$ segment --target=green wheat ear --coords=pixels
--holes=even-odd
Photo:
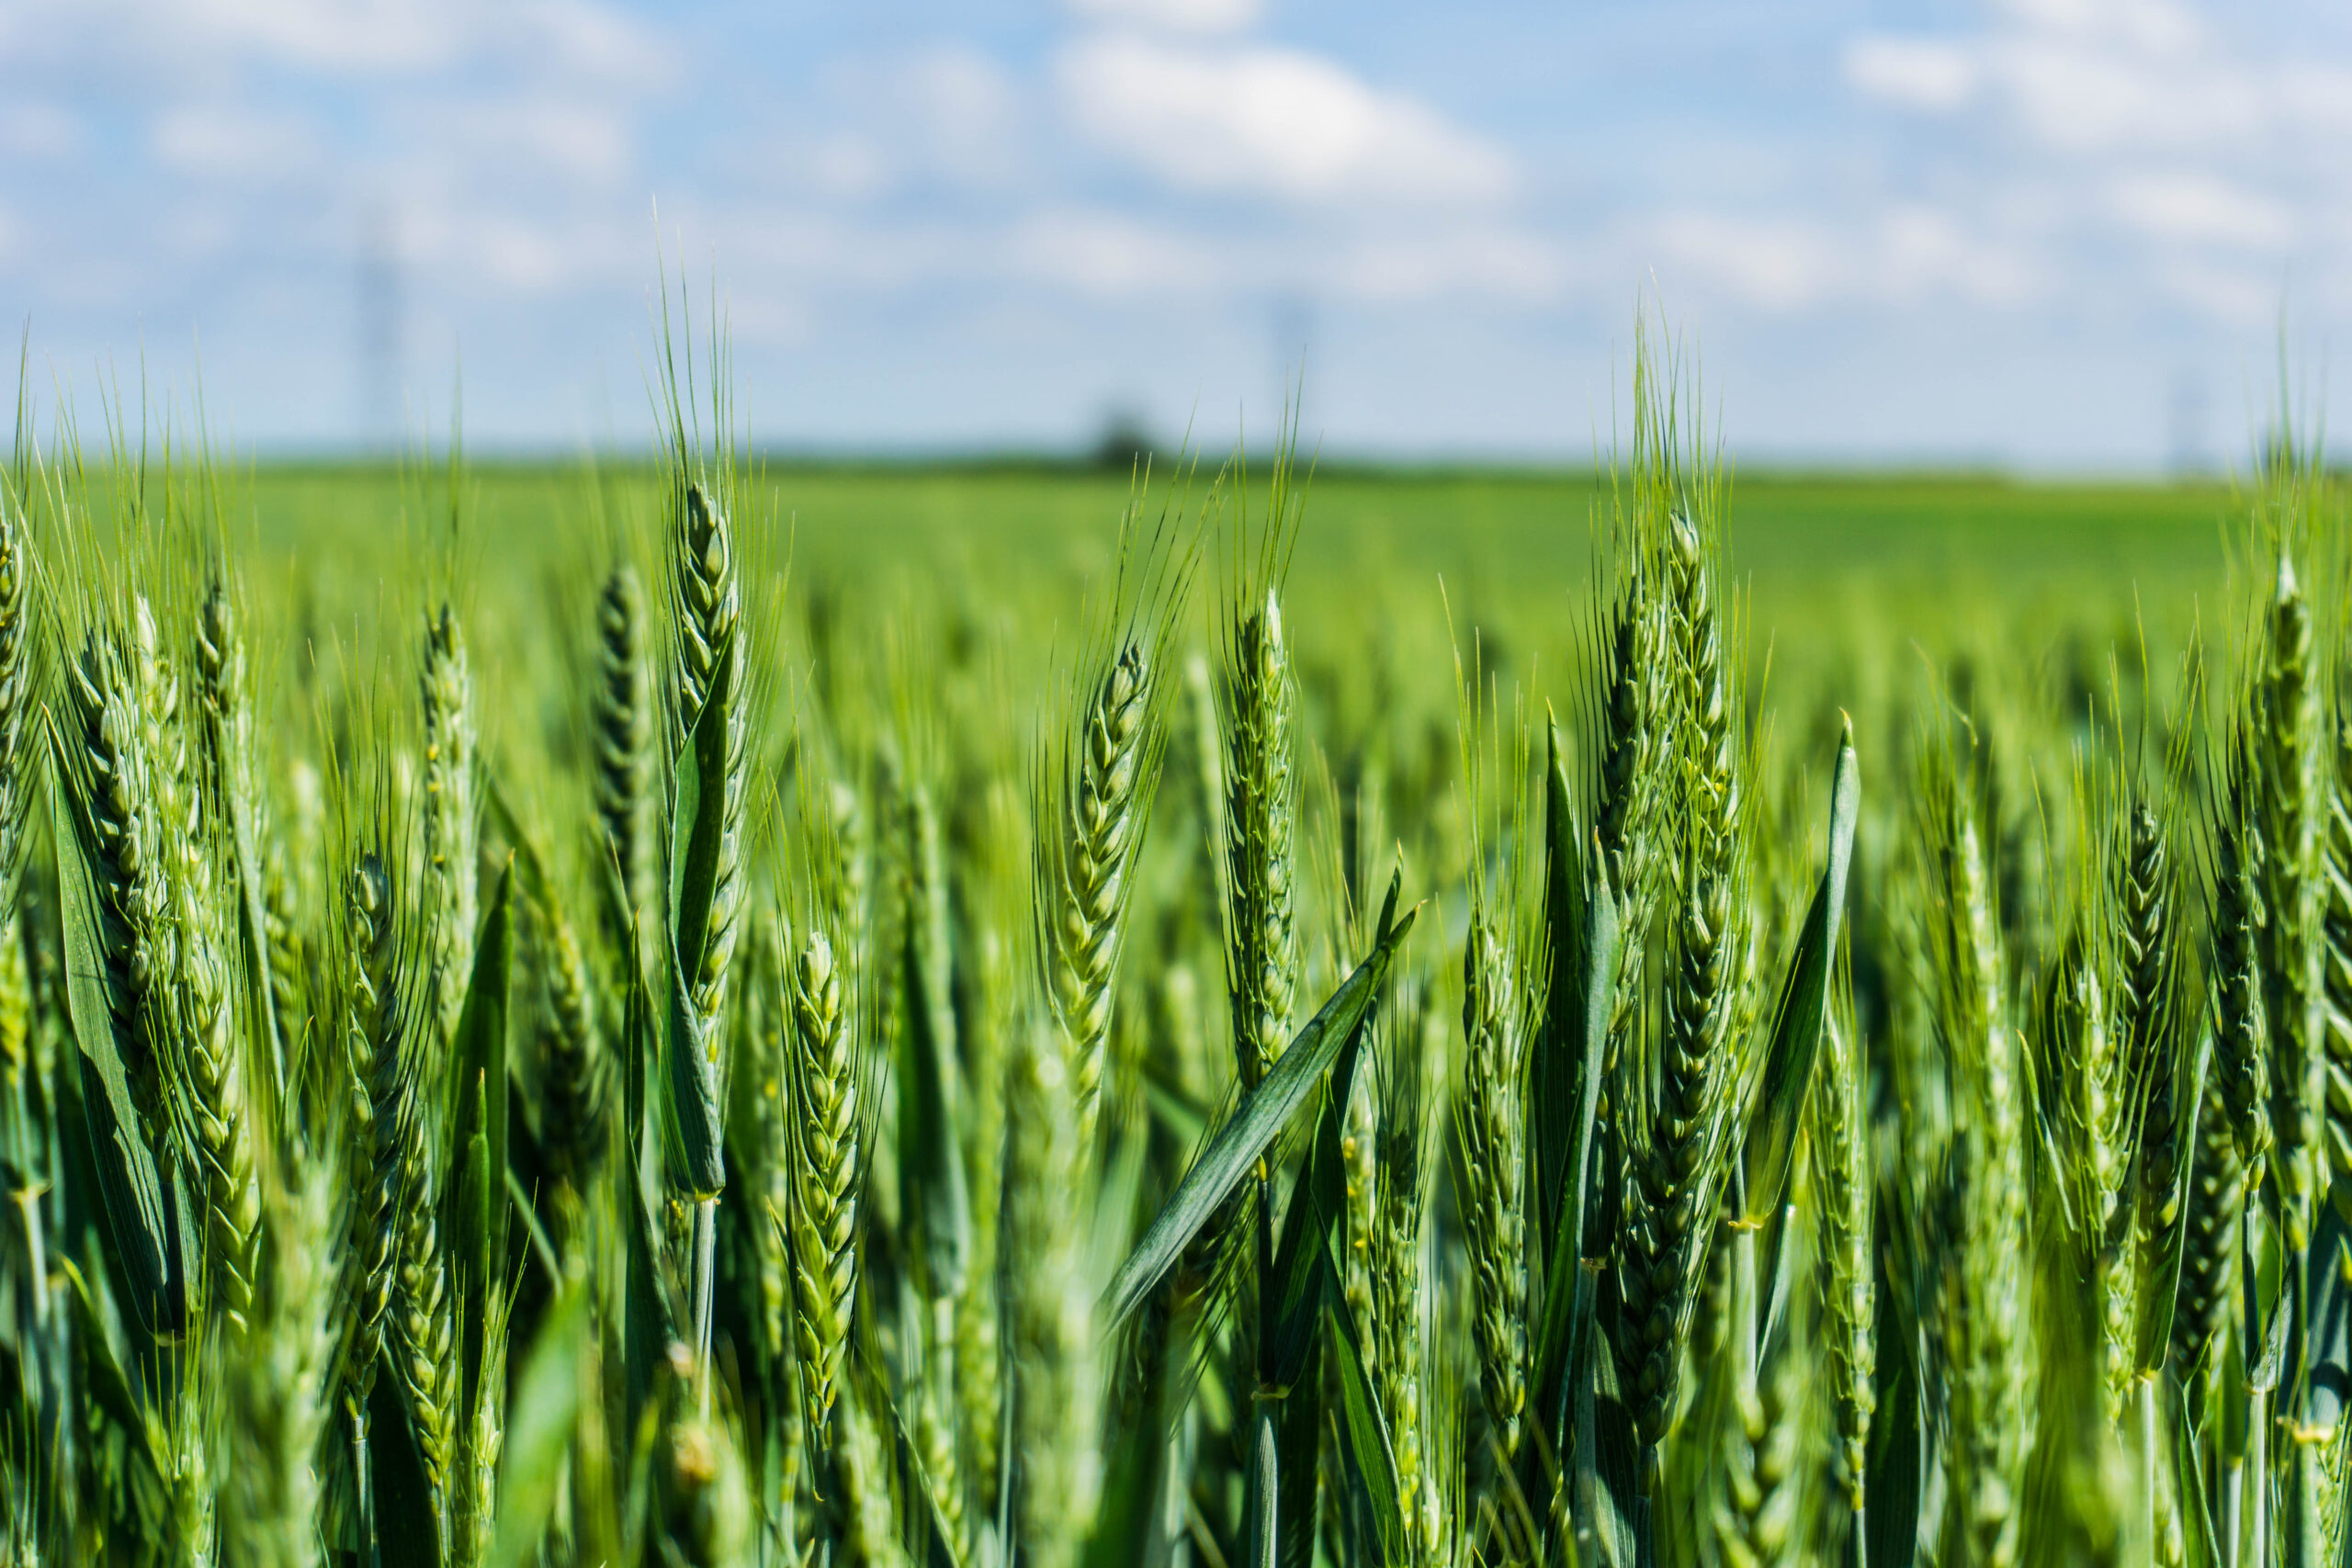
[[[423,815],[422,841],[429,896],[430,961],[435,1018],[443,1054],[456,1030],[472,970],[477,919],[477,853],[479,820],[475,784],[476,741],[471,672],[462,631],[453,608],[446,600],[427,621],[420,681],[424,718]]]
[[[861,1179],[860,1089],[852,1019],[845,1006],[832,944],[821,931],[811,931],[793,963],[787,986],[792,1028],[790,1157],[793,1170],[788,1212],[774,1218],[783,1227],[793,1276],[794,1333],[806,1421],[819,1446],[824,1445],[838,1393],[850,1333],[856,1283],[857,1194]]]
[[[624,562],[608,574],[598,597],[591,719],[594,765],[594,806],[608,851],[617,867],[632,908],[649,910],[654,880],[650,780],[653,704],[646,652],[647,631],[643,593],[635,567]]]
[[[1082,1145],[1091,1141],[1111,1023],[1112,983],[1132,880],[1132,863],[1142,837],[1138,798],[1146,792],[1147,736],[1156,671],[1143,645],[1132,642],[1121,650],[1084,710],[1075,753],[1075,787],[1069,790],[1056,910],[1051,924],[1054,994],[1069,1035]]]

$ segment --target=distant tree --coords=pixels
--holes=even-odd
[[[1134,409],[1117,405],[1109,410],[1090,454],[1094,464],[1102,468],[1124,471],[1136,468],[1153,456],[1154,442],[1142,418]]]

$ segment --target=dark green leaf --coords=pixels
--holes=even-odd
[[[483,1334],[491,1292],[502,1278],[508,1243],[507,1148],[508,1089],[507,1049],[514,942],[513,916],[514,872],[511,863],[503,870],[479,929],[469,985],[452,1042],[452,1066],[457,1092],[449,1125],[448,1183],[444,1221],[460,1321],[461,1408],[471,1408],[484,1357]]]
[[[1577,1106],[1588,1042],[1595,1038],[1588,1011],[1589,923],[1587,903],[1591,881],[1581,826],[1574,810],[1566,757],[1555,722],[1547,712],[1544,858],[1544,899],[1549,969],[1544,1018],[1529,1066],[1527,1132],[1532,1182],[1533,1235],[1547,1238],[1557,1235],[1577,1131]]]
[[[2135,1314],[2137,1369],[2144,1377],[2162,1369],[2169,1350],[2187,1226],[2189,1186],[2195,1163],[2190,1156],[2198,1142],[2193,1135],[2211,1053],[2205,1042],[2199,1041],[2189,1073],[2177,1076],[2172,1111],[2179,1151],[2170,1202],[2171,1222],[2164,1227],[2152,1258],[2143,1261]],[[2327,1218],[2322,1215],[2323,1234]]]
[[[280,1021],[277,1017],[275,988],[269,977],[266,926],[259,861],[251,818],[239,790],[224,789],[221,806],[228,818],[238,899],[239,941],[259,1040],[266,1043],[262,1058],[270,1070],[269,1104],[276,1106],[283,1104],[287,1074]],[[294,1028],[295,1021],[286,1021],[285,1028]]]
[[[1868,1452],[1868,1506],[1862,1528],[1870,1568],[1910,1568],[1917,1555],[1926,1440],[1917,1377],[1908,1338],[1880,1339],[1875,1401]],[[1879,1321],[1883,1328],[1892,1314],[1883,1306]]]
[[[1272,1413],[1261,1404],[1256,1412],[1252,1462],[1246,1479],[1244,1534],[1243,1568],[1278,1568],[1278,1518],[1280,1467]]]
[[[142,1049],[131,1035],[131,998],[116,994],[116,983],[105,960],[99,896],[87,858],[87,825],[70,805],[62,782],[68,773],[62,738],[51,723],[51,795],[60,886],[62,954],[69,1012],[81,1066],[82,1099],[95,1170],[116,1247],[128,1277],[123,1281],[150,1333],[167,1337],[185,1329],[187,1319],[185,1258],[163,1173],[141,1133],[125,1064]]]
[[[499,1470],[497,1523],[489,1560],[492,1568],[514,1568],[536,1560],[568,1462],[582,1391],[581,1358],[590,1352],[591,1293],[583,1283],[574,1282],[557,1295],[529,1351],[508,1408]]]
[[[403,1402],[399,1394],[400,1381],[389,1361],[389,1347],[380,1361],[369,1398],[368,1434],[379,1568],[439,1568],[439,1535],[432,1495]]]
[[[725,835],[729,791],[729,720],[736,660],[732,641],[716,649],[715,672],[708,695],[676,761],[672,825],[672,876],[666,1061],[667,1127],[671,1134],[680,1184],[697,1201],[713,1198],[725,1189],[724,1107],[716,1036],[706,1042],[695,1022],[689,988],[703,964]]]
[[[1327,1337],[1339,1370],[1340,1407],[1348,1474],[1363,1512],[1371,1519],[1384,1562],[1401,1565],[1406,1562],[1402,1507],[1393,1450],[1385,1416],[1363,1363],[1361,1340],[1343,1292],[1336,1288],[1326,1291],[1333,1331]]]
[[[1131,1398],[1113,1402],[1121,1412],[1105,1441],[1102,1497],[1082,1561],[1091,1568],[1126,1568],[1153,1561],[1167,1530],[1167,1493],[1172,1407],[1190,1386],[1183,1377],[1189,1324],[1172,1314],[1136,1337],[1135,1393]]]
[[[684,970],[673,964],[669,970],[668,1022],[664,1053],[664,1114],[662,1119],[677,1183],[696,1201],[717,1196],[725,1189],[725,1113],[715,1030],[708,1046],[702,1044]]]
[[[1555,976],[1555,984],[1568,979],[1574,995],[1576,1055],[1568,1160],[1563,1177],[1568,1197],[1558,1205],[1531,1355],[1536,1375],[1537,1414],[1556,1452],[1566,1451],[1577,1383],[1588,1375],[1588,1358],[1577,1351],[1590,1343],[1589,1325],[1594,1297],[1584,1277],[1585,1228],[1608,1027],[1620,939],[1615,890],[1609,885],[1607,865],[1596,847],[1589,860],[1595,886],[1578,898],[1585,925],[1575,944],[1583,966],[1571,976]],[[1567,1011],[1555,1003],[1555,1019]],[[1555,840],[1555,856],[1566,852]]]
[[[668,1293],[657,1271],[659,1252],[650,1190],[651,1156],[648,1145],[645,1104],[646,1059],[651,1042],[650,1007],[641,970],[631,967],[624,1032],[626,1131],[625,1156],[613,1163],[625,1242],[623,1351],[628,1430],[635,1433],[652,1394],[655,1375],[675,1334]]]
[[[736,660],[732,640],[715,649],[715,671],[707,698],[675,762],[671,843],[672,847],[671,930],[674,961],[688,976],[698,972],[702,964],[725,829],[729,780],[729,728]]]
[[[905,1000],[899,1070],[898,1145],[902,1211],[920,1287],[933,1294],[960,1294],[971,1248],[971,1219],[959,1124],[952,1008],[932,972],[935,964],[944,974],[946,955],[927,951],[930,943],[944,941],[944,933],[931,931],[922,910],[910,909],[901,953]]]
[[[139,1433],[144,1429],[145,1416],[140,1401],[121,1366],[114,1337],[107,1330],[107,1315],[101,1313],[84,1275],[70,1259],[60,1259],[59,1266],[69,1284],[67,1294],[73,1317],[74,1337],[82,1354],[87,1390],[96,1405],[127,1433]],[[128,1444],[132,1451],[145,1458],[145,1444]]]
[[[1194,1163],[1134,1250],[1121,1266],[1104,1295],[1108,1328],[1116,1328],[1143,1301],[1305,1102],[1346,1042],[1353,1038],[1397,947],[1410,929],[1418,910],[1410,910],[1391,925],[1398,886],[1393,881],[1374,949],[1292,1041],[1276,1065]]]
[[[492,818],[514,852],[515,864],[522,873],[524,896],[537,908],[556,908],[555,889],[533,838],[525,831],[520,817],[505,795],[496,771],[485,768],[480,773]]]
[[[1592,1332],[1599,1347],[1589,1359],[1593,1375],[1581,1381],[1576,1391],[1575,1496],[1580,1561],[1589,1561],[1604,1568],[1637,1568],[1640,1449],[1632,1412],[1624,1403],[1618,1380],[1615,1356],[1607,1344],[1609,1326],[1596,1319]]]
[[[512,863],[502,872],[479,928],[469,984],[452,1043],[452,1070],[458,1095],[450,1125],[449,1169],[460,1169],[468,1142],[478,1135],[486,1140],[491,1171],[503,1174],[507,1163],[507,1057],[514,946],[513,913],[514,872]],[[502,1201],[473,1224],[470,1216],[458,1215],[450,1234],[458,1264],[477,1282],[492,1277],[504,1253],[503,1179],[492,1190]]]
[[[2162,1392],[2172,1412],[2171,1449],[2177,1493],[2186,1517],[2185,1539],[2188,1568],[2221,1568],[2224,1562],[2210,1499],[2205,1489],[2204,1467],[2199,1462],[2199,1449],[2186,1394],[2177,1378],[2165,1374]]]
[[[1742,1156],[1747,1188],[1746,1220],[1759,1225],[1781,1203],[1821,1035],[1826,1026],[1832,969],[1838,938],[1859,806],[1859,777],[1849,720],[1841,739],[1833,782],[1826,864],[1791,961],[1776,1013],[1765,1069],[1747,1128]]]
[[[935,1483],[928,1472],[898,1404],[888,1392],[876,1387],[869,1397],[890,1413],[898,1466],[906,1482],[916,1562],[925,1568],[960,1568],[960,1557],[956,1545],[956,1534],[938,1501]]]
[[[2352,1400],[2352,1281],[2346,1280],[2346,1268],[2352,1268],[2352,1227],[2347,1227],[2341,1204],[2321,1204],[2309,1253],[2310,1325],[2304,1336],[2304,1360],[2308,1377],[2303,1421],[2312,1428],[2331,1430],[2340,1422]]]

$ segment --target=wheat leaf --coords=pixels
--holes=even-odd
[[[1749,1122],[1743,1152],[1747,1224],[1758,1225],[1779,1208],[1791,1165],[1815,1060],[1826,1019],[1832,967],[1838,938],[1860,801],[1860,788],[1850,721],[1847,721],[1838,755],[1832,790],[1827,862],[1791,961],[1777,1012],[1759,1093]]]
[[[125,1063],[126,1051],[137,1049],[130,1038],[130,1001],[113,994],[114,980],[104,959],[98,894],[84,845],[85,824],[69,805],[62,784],[67,766],[61,753],[51,773],[61,898],[61,938],[68,1010],[81,1065],[81,1098],[103,1205],[141,1322],[159,1337],[175,1334],[185,1325],[187,1310],[184,1258],[162,1172],[141,1134]],[[51,722],[51,747],[61,752],[64,743]]]
[[[1419,909],[1409,910],[1391,926],[1399,885],[1393,880],[1374,949],[1290,1043],[1278,1062],[1189,1169],[1164,1207],[1115,1274],[1103,1297],[1108,1328],[1114,1329],[1141,1303],[1307,1099],[1345,1043],[1356,1034],[1396,949],[1411,928]]]
[[[1398,1480],[1387,1424],[1364,1366],[1360,1337],[1347,1302],[1326,1262],[1327,1308],[1332,1330],[1328,1339],[1335,1350],[1347,1472],[1359,1503],[1372,1521],[1383,1561],[1391,1564],[1407,1562]]]

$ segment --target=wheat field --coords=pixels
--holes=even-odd
[[[446,453],[386,470],[247,467],[143,412],[90,442],[23,400],[0,527],[0,1562],[28,1564],[967,1564],[974,1568],[2340,1562],[2352,1358],[2352,732],[2344,491],[2281,442],[2241,485],[2099,491],[1988,510],[1998,483],[1734,482],[1689,366],[1648,333],[1597,478],[1325,473],[1296,444],[1099,478],[771,468],[740,448],[723,350],[664,358],[654,401],[660,458],[515,470]]]

